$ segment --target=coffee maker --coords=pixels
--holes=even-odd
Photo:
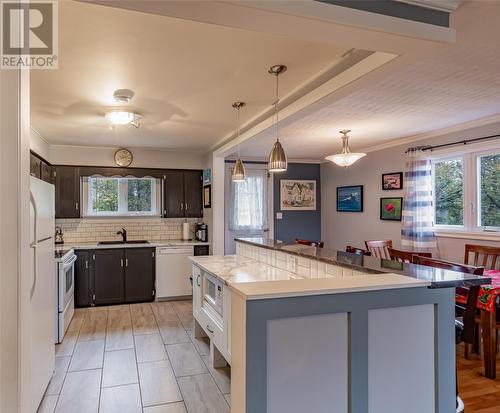
[[[202,223],[200,224],[196,224],[195,232],[195,236],[197,241],[206,242],[208,242],[208,228],[206,224]]]

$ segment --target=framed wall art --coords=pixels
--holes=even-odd
[[[382,174],[382,189],[385,190],[401,190],[403,187],[403,172],[397,172],[393,173],[388,173]]]
[[[402,213],[403,197],[393,197],[391,198],[380,198],[380,220],[402,221]]]
[[[355,186],[351,186],[337,187],[337,208],[336,208],[338,212],[363,212],[363,185],[357,185]]]
[[[283,210],[297,211],[304,210],[316,210],[316,180],[280,180],[280,209]]]

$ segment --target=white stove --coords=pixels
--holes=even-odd
[[[77,258],[73,249],[61,249],[59,248],[55,250],[55,274],[56,278],[55,287],[56,304],[55,313],[55,342],[58,343],[62,342],[65,333],[72,319],[74,312],[74,264]]]

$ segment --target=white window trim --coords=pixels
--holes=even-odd
[[[128,204],[128,192],[126,186],[126,179],[141,179],[143,178],[115,176],[108,177],[100,176],[93,176],[91,177],[87,177],[82,180],[82,192],[83,200],[82,204],[83,208],[82,215],[86,218],[122,218],[161,217],[161,183],[159,179],[148,177],[142,177],[145,178],[151,179],[155,182],[152,188],[152,204],[154,205],[154,209],[149,212],[133,211],[128,211],[121,209],[116,212],[93,212],[92,209],[90,193],[90,187],[88,183],[88,178],[111,178],[119,180],[119,207],[124,206]]]
[[[469,145],[459,148],[461,149],[453,148],[437,151],[426,157],[432,161],[432,173],[433,205],[435,205],[434,164],[436,161],[440,161],[448,159],[462,159],[463,175],[463,204],[464,210],[463,214],[464,222],[464,226],[440,225],[433,224],[435,232],[438,237],[457,238],[500,241],[500,228],[494,227],[485,227],[479,226],[480,210],[479,185],[479,168],[478,157],[489,155],[499,152],[500,148],[497,143],[488,143],[481,145]]]

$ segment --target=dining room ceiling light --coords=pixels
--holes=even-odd
[[[240,109],[245,106],[245,102],[233,102],[232,107],[237,110],[237,128],[238,150],[238,158],[233,169],[231,179],[234,182],[240,182],[245,181],[245,169],[243,164],[240,158],[240,142],[239,144],[240,136]]]
[[[269,155],[268,168],[269,172],[283,172],[287,170],[287,158],[284,150],[279,140],[279,111],[278,107],[279,99],[279,75],[287,70],[287,66],[283,65],[272,65],[268,71],[268,73],[276,77],[276,99],[274,103],[274,108],[276,120],[275,129],[276,140]]]
[[[347,168],[366,155],[366,153],[356,153],[350,152],[348,145],[348,141],[349,137],[348,134],[352,131],[348,129],[344,129],[339,132],[343,135],[341,136],[342,142],[342,148],[341,153],[332,155],[325,157],[325,159],[331,161],[339,166]]]
[[[137,128],[141,125],[139,123],[140,115],[134,112],[123,110],[113,110],[105,114],[105,118],[113,125],[126,125],[131,124]]]

